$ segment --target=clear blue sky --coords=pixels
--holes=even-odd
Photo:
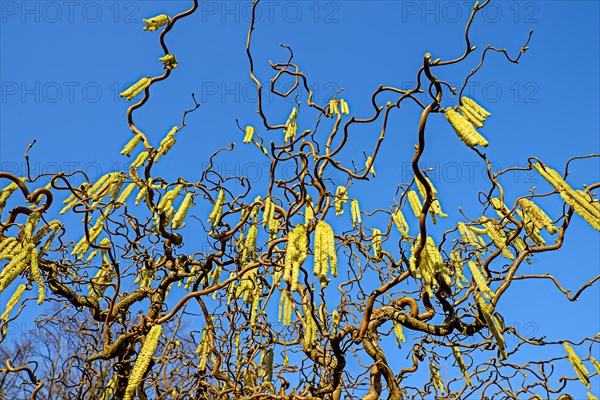
[[[118,153],[130,136],[125,115],[127,103],[117,94],[140,77],[161,73],[159,34],[143,31],[141,19],[164,12],[172,15],[189,7],[190,1],[1,1],[0,84],[0,170],[24,174],[23,152],[34,137],[39,142],[30,153],[34,172],[83,169],[93,178],[128,165],[129,161]],[[508,63],[503,57],[493,55],[465,92],[493,112],[483,131],[491,144],[485,153],[501,167],[524,166],[532,155],[561,171],[568,157],[600,152],[599,101],[599,1],[569,1],[495,1],[474,22],[470,38],[481,48],[490,44],[516,54],[531,28],[535,30],[529,49],[518,65]],[[261,7],[253,44],[257,77],[266,84],[273,75],[268,61],[284,62],[288,53],[278,46],[282,42],[293,47],[297,65],[307,74],[319,102],[324,105],[338,88],[358,116],[370,115],[370,93],[380,84],[409,88],[426,52],[443,59],[454,58],[464,50],[463,33],[470,5],[462,1],[266,1]],[[135,117],[139,125],[157,144],[169,128],[180,123],[182,111],[192,105],[190,94],[194,91],[202,107],[188,119],[189,126],[179,134],[177,146],[158,170],[168,177],[198,178],[210,152],[233,141],[240,145],[242,136],[234,123],[258,125],[254,90],[249,78],[244,50],[251,2],[205,1],[196,15],[179,22],[166,40],[180,63],[169,80],[153,87],[151,102]],[[580,338],[600,332],[600,285],[596,284],[575,303],[568,302],[549,281],[526,285],[516,282],[499,306],[508,323],[536,336]],[[440,193],[443,208],[457,216],[457,206],[473,204],[484,182],[484,167],[478,157],[458,141],[441,116],[430,120],[424,166],[437,169],[431,176]],[[396,185],[411,179],[409,165],[416,133],[418,110],[410,105],[392,117],[373,185],[379,196],[357,195],[364,209],[390,206]],[[574,218],[561,252],[541,255],[524,271],[554,274],[567,288],[575,289],[600,272],[600,235],[578,217]],[[247,175],[255,182],[264,184],[268,170],[256,149],[244,148],[218,166],[223,172]],[[600,163],[597,159],[573,163],[569,182],[575,186],[600,181]],[[505,181],[512,200],[532,187],[546,185],[534,174],[520,173]],[[443,69],[440,76],[456,85],[479,60],[479,51],[460,67]],[[271,97],[265,102],[270,115],[284,123],[293,103]],[[362,163],[362,145],[373,143],[378,127],[371,132],[363,131],[346,155]],[[559,201],[547,201],[544,207],[553,218],[560,214]],[[455,106],[455,98],[442,105]]]

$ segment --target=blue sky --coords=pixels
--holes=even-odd
[[[23,152],[34,137],[38,142],[30,153],[34,172],[83,169],[93,178],[128,165],[130,160],[118,154],[130,136],[125,115],[128,103],[117,94],[142,76],[161,74],[159,34],[142,31],[142,18],[165,12],[172,15],[189,7],[188,1],[78,1],[70,2],[1,0],[0,44],[0,170],[22,174],[25,170]],[[493,113],[482,132],[491,143],[485,153],[501,167],[525,166],[530,155],[561,171],[570,156],[600,153],[599,100],[599,3],[595,1],[502,1],[493,3],[474,22],[471,32],[472,42],[482,48],[490,44],[516,54],[531,28],[535,30],[529,49],[517,66],[493,54],[465,92]],[[266,85],[273,75],[268,62],[284,62],[288,57],[280,42],[292,46],[298,66],[308,77],[318,102],[324,105],[339,88],[357,116],[370,115],[370,95],[379,84],[409,88],[426,52],[443,59],[457,57],[464,49],[463,33],[470,6],[461,1],[324,1],[270,1],[262,4],[253,42],[257,78]],[[235,155],[217,165],[224,173],[248,175],[258,186],[266,182],[267,166],[256,148],[242,147],[242,133],[236,128],[235,117],[243,125],[258,125],[255,97],[244,50],[249,19],[250,2],[206,1],[195,15],[179,22],[166,40],[180,63],[170,79],[152,87],[152,100],[136,116],[136,121],[156,144],[173,125],[179,124],[183,110],[192,106],[192,91],[202,106],[188,120],[189,126],[178,135],[178,144],[157,171],[170,178],[182,175],[191,180],[198,178],[209,154],[232,141],[238,144]],[[508,322],[534,331],[536,336],[580,338],[600,332],[600,286],[597,282],[575,303],[568,302],[549,281],[524,284],[516,281],[499,307]],[[437,169],[430,175],[439,192],[443,208],[456,216],[459,204],[469,210],[484,182],[484,167],[479,158],[457,139],[442,116],[430,119],[424,166]],[[414,145],[419,111],[409,104],[390,119],[389,132],[377,164],[377,177],[367,185],[357,185],[357,196],[364,210],[390,206],[396,185],[412,178],[408,168]],[[552,273],[568,288],[575,289],[600,272],[600,235],[576,215],[561,251],[540,255],[525,272]],[[600,181],[600,163],[597,159],[574,162],[569,182],[574,186]],[[548,187],[538,176],[529,172],[507,176],[508,197],[514,200],[533,186]],[[363,146],[371,146],[378,133],[379,126],[359,131],[344,157],[363,163]],[[479,51],[460,66],[439,70],[438,75],[456,86],[479,61]],[[271,117],[284,123],[293,104],[271,96],[265,103]],[[559,200],[542,203],[553,218],[561,211]],[[454,107],[457,98],[451,98],[442,105]],[[378,196],[370,196],[365,188],[376,189]]]

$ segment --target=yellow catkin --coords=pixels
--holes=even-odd
[[[472,261],[469,261],[468,264],[470,270],[474,281],[475,281],[477,287],[483,297],[490,299],[494,296],[494,293],[488,286],[485,279],[476,263]]]
[[[382,237],[381,232],[378,228],[373,228],[372,231],[372,245],[373,253],[374,257],[378,258],[380,257],[381,249],[381,245]]]
[[[423,278],[420,273],[419,269],[417,268],[415,256],[414,255],[418,240],[419,235],[417,238],[417,240],[411,247],[411,255],[409,261],[409,269],[413,278],[417,279],[421,279]],[[423,255],[421,255],[421,260],[423,260]]]
[[[31,273],[33,280],[37,283],[38,287],[38,298],[37,302],[39,306],[42,304],[45,298],[45,285],[40,273],[38,262],[38,256],[39,258],[38,252],[36,247],[31,248],[31,256],[30,267]]]
[[[433,383],[436,393],[442,394],[442,396],[445,392],[443,381],[440,374],[439,373],[439,365],[433,361],[430,362],[430,367],[431,379]]]
[[[23,247],[19,253],[14,255],[9,263],[5,266],[0,274],[0,294],[26,269],[31,256],[31,251],[35,245],[31,244],[28,244]]]
[[[358,200],[354,199],[351,202],[351,216],[353,227],[357,228],[362,222],[361,218],[361,214],[359,205]]]
[[[14,192],[18,189],[18,185],[13,182],[10,183],[10,184],[3,188],[0,192],[0,212],[3,212],[2,211],[6,205],[6,202]]]
[[[97,180],[89,189],[86,189],[87,195],[94,199],[98,199],[98,195],[102,195],[105,190],[110,186],[114,178],[116,178],[120,173],[112,172],[114,173],[109,173],[104,175]]]
[[[334,332],[338,332],[337,331],[339,327],[340,321],[340,318],[341,320],[339,312],[336,310],[335,309],[332,313],[332,324]]]
[[[284,132],[285,133],[284,142],[286,143],[291,140],[292,142],[295,138],[295,136],[297,132],[297,110],[294,106],[287,121],[285,125]]]
[[[545,245],[545,241],[540,234],[540,229],[537,228],[533,221],[529,218],[528,214],[523,213],[521,210],[518,209],[514,212],[522,219],[522,223],[526,233],[533,241],[537,245]]]
[[[458,137],[468,146],[473,147],[478,145],[484,147],[488,146],[488,143],[486,139],[478,133],[471,123],[463,116],[458,113],[452,108],[448,107],[445,114],[446,118],[453,128]]]
[[[257,269],[252,269],[244,274],[240,284],[235,287],[235,297],[238,298],[242,297],[245,302],[251,303],[253,290],[256,288],[257,281],[256,280]]]
[[[591,357],[590,360],[591,362],[594,366],[599,376],[600,376],[600,363],[593,357]]]
[[[494,244],[501,252],[504,256],[510,260],[514,260],[514,256],[506,246],[506,241],[507,239],[506,234],[500,225],[496,221],[489,219],[483,223],[486,228],[486,233],[492,240]]]
[[[490,203],[497,213],[500,218],[503,218],[508,215],[510,211],[505,205],[499,198],[490,198]]]
[[[337,255],[335,247],[334,233],[330,225],[326,234],[327,241],[327,250],[328,256],[330,263],[332,276],[336,277],[338,276],[337,261]]]
[[[231,280],[230,284],[228,285],[227,292],[227,306],[229,306],[233,297],[235,290],[235,280]],[[228,279],[232,279],[235,278],[236,274],[233,270],[229,275]]]
[[[102,231],[104,219],[103,215],[100,215],[93,226],[88,230],[89,242],[93,244]],[[88,238],[84,235],[74,248],[71,255],[84,257],[87,253],[89,249],[90,245],[88,242]]]
[[[96,188],[95,189],[93,185],[88,192],[88,194],[93,201],[90,207],[95,208],[104,198],[108,194],[111,201],[115,200],[122,185],[124,181],[124,177],[118,173],[112,173],[108,175],[108,179],[104,181],[105,182]]]
[[[396,340],[398,347],[401,347],[401,342],[406,343],[406,339],[403,330],[402,324],[394,320],[393,323]]]
[[[326,114],[330,117],[332,117],[335,115],[339,115],[338,104],[338,103],[337,99],[331,99],[329,103],[328,114]]]
[[[147,187],[145,186],[141,186],[140,190],[135,199],[135,205],[138,205],[143,199],[147,198]]]
[[[452,346],[453,354],[456,362],[463,375],[468,386],[472,386],[471,380],[466,366],[463,359],[460,351],[458,347],[456,346]]]
[[[554,234],[558,232],[558,229],[554,226],[551,218],[536,204],[532,201],[524,198],[520,198],[518,204],[522,207],[523,211],[538,229],[545,228],[549,233]]]
[[[430,208],[430,212],[435,223],[435,214],[443,218],[449,216],[443,212],[438,198],[436,196],[438,192],[431,182],[427,176],[425,179],[431,188],[432,190],[432,195],[433,199]],[[417,179],[415,179],[417,186],[419,192],[424,202],[426,198],[426,190],[423,184]]]
[[[600,231],[600,207],[588,198],[580,191],[574,190],[562,177],[558,172],[546,166],[545,167],[538,163],[532,163],[533,167],[558,191],[565,202],[573,208],[575,212],[583,218],[595,229]]]
[[[249,218],[250,220],[255,222],[257,221],[260,210],[260,206],[259,202],[261,201],[261,196],[257,196],[254,200],[253,203],[255,204],[252,208],[250,212]]]
[[[308,225],[314,218],[314,207],[312,198],[308,195],[306,196],[305,209],[305,223],[308,227]]]
[[[177,229],[180,227],[186,216],[188,211],[192,204],[192,193],[187,193],[174,216],[172,221],[172,225],[173,229]]]
[[[374,167],[374,163],[372,157],[370,156],[368,156],[366,161],[365,163],[365,167],[368,168],[368,173],[372,174],[373,177],[377,176],[376,175]]]
[[[484,119],[490,116],[491,114],[477,103],[473,100],[465,96],[462,97],[462,102],[466,105],[470,107],[478,114]]]
[[[245,127],[245,135],[243,141],[243,143],[249,143],[252,141],[254,133],[255,133],[255,128],[249,125]]]
[[[255,289],[252,296],[253,300],[252,301],[251,311],[250,322],[252,326],[255,326],[258,313],[262,291],[262,285],[258,282],[255,287]]]
[[[116,176],[111,184],[111,188],[109,193],[109,197],[112,202],[116,201],[118,197],[122,187],[123,186],[125,181],[125,177],[124,176],[119,174],[120,175]]]
[[[465,118],[477,128],[482,128],[484,125],[484,121],[482,117],[478,114],[469,106],[465,104],[465,105],[459,107],[459,110]]]
[[[336,190],[336,198],[334,202],[336,211],[336,216],[340,215],[344,213],[344,208],[343,208],[345,204],[348,200],[347,188],[343,186],[338,186]]]
[[[34,212],[29,215],[27,220],[23,227],[23,239],[26,241],[30,241],[33,235],[33,232],[36,228],[39,223],[41,216],[41,214],[37,212]]]
[[[257,238],[258,234],[258,230],[257,225],[253,224],[248,228],[248,233],[244,242],[242,250],[242,260],[247,262],[248,257],[252,258],[255,254],[256,250]]]
[[[465,283],[469,283],[469,280],[464,276],[462,271],[463,267],[462,265],[462,261],[459,255],[454,251],[452,251],[451,254],[452,264],[454,268],[454,272],[456,277],[456,283],[458,287],[462,289],[464,287],[461,282],[461,281]]]
[[[262,222],[263,228],[270,226],[270,223],[274,216],[274,205],[270,197],[268,197],[265,201],[263,216],[263,218]]]
[[[156,154],[154,158],[154,162],[157,162],[161,156],[166,155],[171,148],[175,145],[176,139],[173,135],[180,129],[176,126],[174,126],[161,141],[158,149]]]
[[[349,108],[348,104],[344,99],[340,99],[340,103],[341,113],[344,114],[348,115],[349,113]]]
[[[5,259],[12,260],[15,256],[21,252],[23,245],[24,244],[20,242],[15,238],[10,238],[4,241],[7,242],[7,246],[3,249],[1,255],[0,260]],[[9,240],[9,239],[13,239],[14,240]]]
[[[42,226],[32,237],[31,241],[32,243],[36,243],[38,242],[45,236],[49,233],[56,230],[60,229],[62,226],[58,220],[54,220],[52,221],[46,225]]]
[[[396,227],[403,237],[408,235],[409,229],[408,223],[407,222],[400,208],[398,208],[392,215],[392,219]]]
[[[495,339],[501,355],[505,360],[508,356],[505,347],[505,341],[494,319],[489,312],[489,307],[478,293],[474,292],[473,294],[475,299],[484,318],[485,323]]]
[[[149,156],[149,152],[144,151],[144,152],[139,153],[135,160],[130,164],[130,168],[132,169],[136,169],[140,167],[145,163]]]
[[[334,234],[331,226],[324,221],[319,221],[315,229],[314,252],[314,274],[323,279],[325,279],[327,275],[329,267],[331,263],[332,276],[337,276],[337,256],[334,244]]]
[[[269,240],[273,240],[276,236],[279,230],[280,225],[279,221],[275,219],[271,219],[269,222],[268,230],[269,232]]]
[[[123,204],[125,204],[126,201],[129,197],[137,185],[135,184],[137,183],[129,183],[121,193],[116,201],[118,207]]]
[[[38,252],[40,257],[44,255],[49,248],[52,243],[54,239],[62,229],[61,223],[57,220],[53,220],[47,225],[39,229],[34,235],[32,239],[32,243],[36,243],[39,241],[49,233],[50,233],[43,245],[41,245]]]
[[[563,345],[568,355],[568,360],[572,365],[581,382],[590,390],[590,381],[588,375],[589,373],[587,369],[583,364],[581,360],[570,345],[565,342],[564,341]]]
[[[113,397],[115,393],[115,387],[117,380],[117,374],[114,374],[107,384],[105,388],[104,394],[102,400],[111,400]]]
[[[282,309],[282,322],[284,327],[290,326],[292,317],[293,305],[293,297],[290,291],[284,290],[282,293],[283,300]]]
[[[587,393],[588,400],[598,400],[598,398],[592,394],[588,392]]]
[[[127,100],[130,101],[138,95],[145,89],[150,86],[151,81],[150,77],[143,77],[137,82],[118,95],[121,97],[126,97]]]
[[[446,284],[450,285],[449,273],[444,266],[443,260],[435,243],[431,237],[427,238],[425,246],[421,253],[420,263],[417,267],[416,263],[415,250],[420,237],[419,235],[412,248],[409,263],[409,268],[412,274],[415,279],[423,279],[425,288],[432,298],[433,296],[433,287],[438,284],[436,276],[439,272],[443,277]]]
[[[290,291],[296,291],[299,277],[300,268],[307,256],[308,239],[305,225],[299,224],[289,233],[285,253],[285,266],[283,280],[290,284]]]
[[[10,254],[12,250],[15,246],[19,244],[19,243],[15,237],[9,237],[0,242],[0,259],[6,254]]]
[[[170,23],[170,17],[165,14],[161,14],[147,19],[142,19],[142,21],[147,25],[142,29],[145,31],[155,31],[159,28]]]
[[[19,301],[22,295],[26,288],[26,284],[20,284],[10,298],[2,315],[0,315],[0,321],[8,321],[11,312]]]
[[[285,304],[286,299],[284,294],[285,290],[283,290],[280,297],[279,301],[278,314],[278,322],[282,322],[283,320],[283,316],[284,312]]]
[[[163,68],[169,70],[171,70],[178,67],[178,63],[177,59],[174,54],[169,53],[159,58],[159,61],[163,62]]]
[[[140,134],[135,134],[133,138],[125,145],[121,152],[121,156],[122,155],[130,156],[131,153],[140,142],[142,139],[142,135]]]
[[[73,193],[64,200],[63,199],[63,204],[73,203],[77,201],[78,201],[78,197],[77,197],[75,192],[73,192]],[[89,183],[85,182],[80,186],[80,191],[84,190],[89,187]]]
[[[463,222],[459,222],[457,225],[460,234],[462,238],[464,243],[478,248],[481,247],[474,232],[466,226]]]
[[[88,286],[89,291],[88,296],[95,298],[99,298],[103,296],[105,291],[108,286],[106,285],[110,280],[112,276],[112,266],[108,263],[104,263],[98,270],[95,276],[91,280]]]
[[[305,330],[303,339],[304,341],[304,346],[306,349],[310,349],[314,348],[317,337],[317,331],[318,333],[316,322],[313,317],[314,303],[308,302],[303,305],[303,309],[305,316]]]
[[[223,203],[225,198],[225,194],[223,189],[221,189],[216,200],[208,219],[208,222],[213,222],[213,226],[214,226],[218,225],[221,219],[223,211]]]
[[[123,399],[128,400],[132,399],[135,391],[141,383],[151,361],[161,335],[162,329],[162,325],[153,325],[145,338],[144,343],[132,369],[125,391]]]
[[[416,192],[412,190],[407,193],[408,201],[414,214],[417,218],[419,218],[422,210],[422,206],[419,198]]]

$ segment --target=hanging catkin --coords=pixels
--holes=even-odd
[[[347,188],[343,186],[338,186],[336,190],[336,197],[334,201],[335,205],[336,212],[336,216],[338,216],[344,213],[344,206],[345,204],[348,200]]]
[[[414,214],[417,218],[419,218],[422,210],[422,206],[419,198],[417,193],[415,191],[411,190],[410,192],[409,190],[407,197],[408,197],[408,201]]]
[[[314,252],[314,274],[322,279],[326,278],[330,263],[331,265],[332,275],[337,277],[337,255],[335,249],[334,235],[332,227],[324,221],[319,221],[315,229]]]
[[[403,237],[408,235],[409,227],[407,222],[399,206],[396,211],[392,215],[392,219],[396,227]]]
[[[124,395],[123,400],[132,400],[135,391],[141,383],[151,361],[161,335],[162,329],[162,325],[154,325],[147,334],[140,352],[132,369]]]
[[[439,216],[443,218],[449,216],[443,212],[439,200],[436,196],[438,192],[431,182],[428,177],[424,177],[426,181],[431,188],[432,192],[432,201],[430,207],[430,211],[432,218],[435,224],[435,215]],[[419,192],[424,202],[426,198],[426,189],[422,183],[417,179],[415,179],[417,186]]]
[[[558,228],[554,226],[551,218],[536,204],[532,201],[524,198],[522,198],[517,201],[525,214],[538,230],[545,228],[550,234],[554,234],[558,232]]]
[[[452,346],[453,354],[456,362],[463,375],[468,386],[472,386],[469,373],[468,372],[460,351],[458,347],[456,346]]]
[[[564,341],[563,345],[568,355],[568,359],[575,371],[578,377],[583,384],[590,390],[590,381],[588,377],[589,373],[587,369],[583,364],[581,360],[570,345],[565,342]]]
[[[575,212],[583,218],[595,229],[600,231],[600,206],[597,201],[593,201],[589,195],[582,191],[574,190],[562,177],[559,173],[547,166],[543,166],[538,163],[532,163],[533,167],[558,191],[565,202],[573,208]]]
[[[219,192],[217,199],[209,216],[208,221],[209,222],[213,221],[212,222],[214,226],[218,225],[221,219],[223,212],[223,203],[225,198],[225,194],[223,189],[222,188]]]
[[[468,146],[473,147],[478,145],[484,147],[488,145],[487,140],[479,134],[469,120],[455,111],[452,107],[447,107],[445,114],[446,118],[451,125],[458,137]]]
[[[285,265],[283,279],[286,282],[290,284],[290,289],[292,292],[296,291],[298,282],[300,268],[307,256],[308,239],[305,225],[299,223],[288,235],[288,239],[285,252]]]

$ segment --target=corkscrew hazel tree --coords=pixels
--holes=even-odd
[[[239,143],[257,145],[256,155],[270,162],[269,186],[252,188],[245,176],[224,177],[213,168],[215,161],[237,153],[233,145],[215,150],[198,182],[182,176],[171,182],[156,174],[154,167],[177,148],[176,135],[186,134],[186,116],[201,105],[196,102],[157,144],[135,122],[136,111],[148,103],[155,85],[166,85],[180,63],[164,41],[180,20],[198,12],[198,0],[190,0],[190,8],[173,16],[163,14],[143,20],[145,31],[157,32],[164,55],[140,74],[162,73],[140,79],[120,95],[135,103],[126,110],[131,134],[120,154],[132,158],[128,170],[108,173],[94,182],[82,171],[52,174],[49,187],[39,187],[40,176],[19,177],[1,172],[0,213],[0,292],[11,295],[0,318],[2,341],[9,326],[25,312],[40,313],[36,320],[41,330],[64,318],[70,328],[61,336],[74,336],[79,344],[46,374],[34,364],[40,357],[7,359],[3,370],[13,388],[23,389],[31,398],[176,399],[218,399],[467,398],[567,398],[566,383],[579,380],[594,398],[591,382],[600,375],[600,366],[591,353],[598,351],[599,335],[555,342],[522,336],[496,311],[521,266],[537,253],[560,250],[572,219],[580,216],[599,232],[600,207],[594,193],[600,182],[573,188],[567,177],[540,160],[531,158],[526,169],[536,171],[552,188],[548,194],[533,190],[510,202],[502,177],[512,169],[496,171],[480,147],[495,146],[479,132],[495,122],[492,107],[461,95],[468,81],[495,54],[516,65],[527,49],[531,33],[515,57],[511,51],[487,46],[460,88],[454,88],[444,78],[448,66],[472,62],[477,52],[469,33],[472,22],[489,1],[474,4],[465,29],[466,51],[450,60],[433,59],[426,53],[412,89],[379,86],[371,95],[371,115],[358,115],[349,98],[314,101],[309,78],[295,62],[291,47],[286,62],[273,62],[271,95],[296,99],[285,123],[278,123],[264,104],[265,91],[254,71],[253,42],[258,1],[254,1],[246,45],[250,77],[256,85],[258,113],[263,125],[240,124]],[[489,180],[478,216],[469,216],[441,207],[445,197],[418,166],[431,139],[426,125],[430,119],[447,120],[447,135],[456,135],[488,168]],[[381,169],[379,146],[388,132],[387,118],[407,102],[421,109],[410,182],[400,182],[398,201],[374,210],[358,205],[364,195],[352,185],[376,177],[375,164]],[[377,144],[349,164],[339,153],[354,144],[352,133],[358,124],[372,125],[381,132]],[[564,346],[563,356],[524,361],[516,354],[524,347],[540,348]],[[59,214],[75,214],[81,222],[83,235],[75,238],[76,228],[47,216],[58,213],[60,199],[64,205]],[[572,302],[600,278],[584,268],[590,280],[573,295],[552,276],[547,276]],[[565,207],[541,210],[539,197],[561,197]],[[278,92],[276,82],[285,75],[296,83],[287,93]],[[40,308],[50,301],[60,309],[47,317]],[[573,366],[563,377],[554,366],[568,362]],[[441,231],[438,219],[453,220],[452,229]],[[338,183],[326,178],[331,169],[344,178]],[[295,174],[281,180],[280,171],[291,166]],[[383,94],[399,96],[396,102],[381,103]],[[296,94],[300,86],[309,92],[306,101]],[[30,289],[38,287],[37,303],[31,302]],[[449,104],[450,93],[459,93],[458,104]],[[405,217],[413,213],[419,222],[411,226]],[[200,236],[209,246],[195,247]],[[427,102],[416,97],[428,92]],[[599,156],[574,157],[571,161]],[[350,213],[343,212],[350,200]]]

